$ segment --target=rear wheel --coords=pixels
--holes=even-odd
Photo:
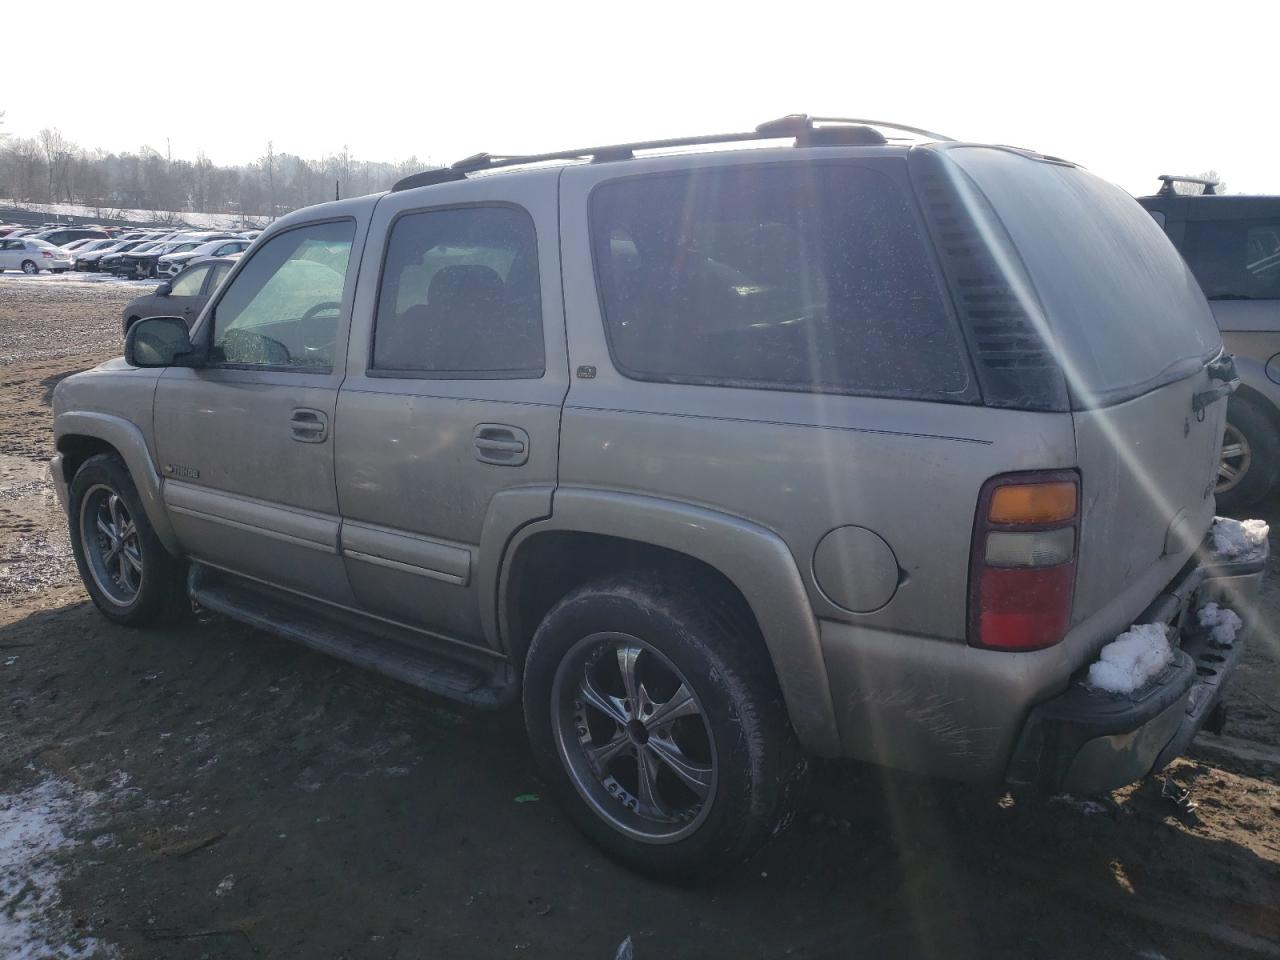
[[[148,626],[175,618],[190,609],[185,592],[185,565],[166,551],[150,525],[129,472],[117,455],[102,454],[91,457],[77,470],[70,488],[70,536],[77,566],[87,592],[103,614],[115,622],[131,626]]]
[[[1266,496],[1274,484],[1280,467],[1280,434],[1266,411],[1247,398],[1232,397],[1228,404],[1227,418],[1215,492],[1218,508],[1225,512],[1235,512],[1251,506]]]
[[[745,627],[735,622],[726,604],[651,575],[602,579],[573,591],[552,609],[536,632],[526,663],[524,691],[525,716],[535,760],[580,830],[613,857],[646,874],[672,880],[692,880],[748,858],[789,820],[807,765],[791,730],[776,682]]]
[[[34,261],[26,260],[21,263],[21,269],[24,274],[31,275],[35,275],[39,273],[39,267]]]

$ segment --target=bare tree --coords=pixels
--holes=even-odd
[[[1198,179],[1208,180],[1216,183],[1215,193],[1220,194],[1228,193],[1225,180],[1221,179],[1217,171],[1213,168],[1193,175]],[[1175,192],[1182,195],[1197,195],[1202,193],[1203,189],[1199,184],[1180,182],[1175,182],[1174,187]]]
[[[44,128],[37,134],[37,141],[47,164],[48,187],[47,198],[50,202],[56,202],[58,198],[58,188],[64,178],[70,157],[69,143],[58,128]]]
[[[5,164],[9,173],[9,182],[13,196],[18,199],[32,200],[36,197],[43,171],[44,161],[39,144],[32,138],[15,138],[7,148],[5,154]]]
[[[276,158],[273,146],[273,141],[268,140],[266,153],[259,160],[265,174],[267,186],[267,198],[269,206],[268,214],[271,220],[275,220],[275,176]]]

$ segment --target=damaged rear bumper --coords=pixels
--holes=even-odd
[[[1066,692],[1033,708],[1018,740],[1007,774],[1008,782],[1052,792],[1063,790],[1083,794],[1107,792],[1159,770],[1184,751],[1220,700],[1224,684],[1241,659],[1256,616],[1255,600],[1270,554],[1265,543],[1252,554],[1227,560],[1213,555],[1207,545],[1178,575],[1135,623],[1169,623],[1175,660],[1156,678],[1133,694],[1113,694],[1089,689],[1079,674]],[[1210,600],[1229,607],[1244,620],[1231,646],[1218,645],[1198,623],[1194,612]]]

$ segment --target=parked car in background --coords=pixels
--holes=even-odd
[[[160,624],[198,604],[468,703],[496,707],[519,701],[541,778],[585,835],[639,871],[685,880],[749,856],[793,816],[811,756],[858,758],[932,775],[1053,792],[1102,793],[1157,771],[1182,752],[1209,716],[1247,645],[1248,629],[1220,648],[1196,622],[1201,603],[1249,603],[1269,562],[1265,540],[1238,557],[1214,553],[1214,480],[1233,371],[1206,300],[1170,241],[1126,193],[1071,163],[1025,150],[960,142],[893,143],[867,124],[788,117],[733,136],[603,146],[523,161],[486,155],[405,178],[389,192],[301,209],[273,223],[211,297],[194,326],[172,315],[135,321],[122,358],[62,380],[54,390],[55,483],[86,592],[109,620],[133,626]],[[1149,626],[1152,655],[1124,686],[1087,683],[1100,650],[1136,623]],[[656,148],[716,144],[717,150],[663,155]]]
[[[62,249],[69,253],[73,253],[83,248],[87,245],[94,242],[110,242],[110,238],[105,238],[105,240],[96,240],[92,238],[82,238],[69,241],[61,245]]]
[[[159,277],[174,277],[190,264],[202,259],[212,257],[224,257],[241,253],[249,247],[252,241],[242,238],[229,238],[203,243],[189,251],[172,253],[163,255],[158,259],[156,272]]]
[[[48,230],[35,234],[36,237],[57,246],[61,246],[72,240],[85,238],[94,239],[109,239],[110,235],[103,229],[73,227]]]
[[[131,240],[122,241],[82,258],[77,259],[76,268],[91,271],[100,271],[111,272],[114,265],[125,253],[138,249],[149,248],[163,242],[156,240]]]
[[[153,278],[157,276],[157,265],[160,255],[185,252],[201,245],[200,240],[174,241],[160,241],[150,246],[137,248],[112,257],[110,267],[103,267],[116,275],[138,279]]]
[[[1138,200],[1160,224],[1182,254],[1209,301],[1227,350],[1234,355],[1242,386],[1228,401],[1226,426],[1216,488],[1218,503],[1225,511],[1237,511],[1260,501],[1272,490],[1280,473],[1280,196],[1217,195],[1213,184],[1198,179],[1165,175],[1160,193]],[[1176,182],[1202,183],[1203,194],[1177,194],[1173,188]]]
[[[210,296],[234,265],[238,256],[203,260],[184,269],[170,281],[161,283],[153,292],[130,301],[122,312],[122,335],[126,335],[134,323],[141,319],[158,316],[181,316],[189,326],[193,324]]]
[[[44,269],[59,274],[71,268],[70,254],[45,241],[30,237],[17,237],[9,236],[0,241],[0,271],[11,269],[34,275]]]

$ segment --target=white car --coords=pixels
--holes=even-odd
[[[47,270],[57,273],[70,269],[72,262],[69,253],[42,240],[25,237],[0,240],[0,271],[12,269],[31,275]]]
[[[157,265],[157,275],[161,277],[174,277],[189,265],[199,260],[211,257],[223,257],[241,253],[249,247],[252,241],[240,238],[222,238],[205,243],[193,249],[166,255],[159,258]]]

